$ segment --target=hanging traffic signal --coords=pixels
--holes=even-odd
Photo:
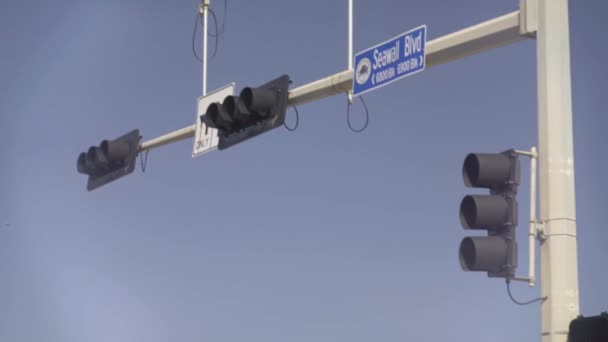
[[[459,250],[460,266],[466,271],[486,271],[489,277],[496,277],[513,278],[517,264],[517,245],[515,237],[515,230],[518,222],[518,210],[516,197],[520,179],[520,168],[519,159],[513,150],[495,154],[469,154],[464,161],[462,171],[465,186],[489,189],[490,194],[478,195],[468,195],[463,198],[460,205],[460,220],[463,228],[487,230],[487,236],[466,237],[462,240]]]
[[[259,87],[245,87],[238,96],[227,96],[222,103],[213,103],[209,105],[205,114],[200,118],[204,123],[211,127],[218,129],[219,140],[218,149],[224,149],[277,127],[284,123],[288,99],[288,89],[290,80],[288,75],[284,75]]]
[[[604,342],[608,341],[608,312],[604,312],[597,316],[592,316],[586,317],[580,316],[573,320],[571,322],[569,326],[568,342]]]
[[[91,191],[110,182],[133,172],[141,138],[138,130],[134,130],[114,140],[103,140],[99,146],[91,146],[87,152],[80,153],[77,162],[77,171],[88,176],[87,190]]]

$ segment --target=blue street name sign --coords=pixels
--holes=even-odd
[[[425,70],[425,64],[426,24],[418,27],[389,40],[367,49],[355,55],[354,62],[355,65],[353,79],[353,95],[357,96],[391,83],[405,77],[419,72]]]

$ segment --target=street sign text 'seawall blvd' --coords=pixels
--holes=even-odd
[[[353,81],[353,95],[360,95],[388,84],[402,78],[424,70],[425,66],[425,61],[426,25],[418,27],[389,40],[367,49],[355,55],[354,63],[355,65]]]

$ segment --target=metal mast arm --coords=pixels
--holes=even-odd
[[[426,67],[432,67],[497,47],[510,44],[526,38],[526,36],[520,33],[520,10],[505,15],[427,42],[426,49]],[[319,100],[328,97],[345,93],[352,89],[352,70],[346,70],[296,88],[290,91],[289,100],[291,104],[298,105]],[[194,124],[162,136],[143,142],[140,147],[141,151],[149,150],[194,136],[195,128]]]

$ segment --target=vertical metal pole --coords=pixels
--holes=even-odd
[[[541,306],[542,342],[566,342],[570,321],[579,314],[579,302],[575,202],[572,117],[569,41],[568,0],[539,0],[538,17],[537,54],[538,102],[540,209],[546,239],[541,244],[541,296],[548,296]]]
[[[530,166],[530,214],[528,239],[529,249],[529,254],[528,258],[529,262],[528,269],[528,283],[531,287],[535,286],[536,279],[535,278],[535,270],[536,254],[535,250],[536,244],[536,232],[537,224],[536,205],[537,169],[537,151],[536,147],[531,147]]]
[[[353,70],[353,0],[348,0],[348,70]],[[352,90],[349,90],[348,95],[348,100],[351,105],[353,101]]]
[[[207,50],[208,42],[208,11],[210,4],[210,0],[203,0],[201,7],[201,14],[203,17],[203,48],[202,83],[202,96],[205,96],[207,92],[207,60],[208,48]]]

